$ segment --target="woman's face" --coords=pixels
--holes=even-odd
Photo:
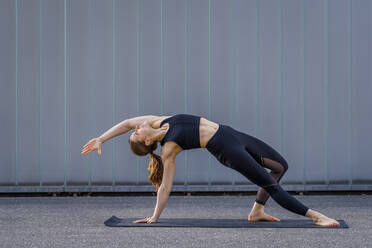
[[[142,141],[145,142],[146,138],[150,136],[151,132],[151,128],[149,124],[145,121],[139,125],[137,125],[134,132],[133,131],[130,137],[131,141],[136,142]]]

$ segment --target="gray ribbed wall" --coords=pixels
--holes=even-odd
[[[52,191],[153,190],[148,180],[147,166],[149,157],[137,157],[131,153],[127,142],[130,132],[103,144],[103,153],[100,158],[96,152],[86,156],[81,155],[82,146],[122,120],[140,115],[172,115],[178,113],[189,113],[202,116],[258,137],[279,151],[288,162],[290,168],[281,181],[288,189],[335,189],[372,188],[371,150],[372,146],[372,84],[371,79],[372,35],[372,0],[251,0],[125,0],[0,0],[0,105],[1,117],[0,174],[1,192],[26,191]],[[200,190],[239,189],[255,189],[246,178],[221,164],[204,149],[183,151],[176,159],[175,189],[191,190],[193,185]]]

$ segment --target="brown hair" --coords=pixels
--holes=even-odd
[[[129,139],[128,138],[128,142],[133,153],[139,156],[144,156],[150,153],[150,159],[148,167],[149,177],[149,179],[152,183],[155,188],[155,190],[157,193],[162,181],[163,171],[163,165],[161,157],[153,152],[157,147],[157,142],[153,142],[150,146],[146,146],[145,142],[142,141],[138,142],[134,142]]]

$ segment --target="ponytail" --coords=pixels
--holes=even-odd
[[[162,182],[163,170],[163,165],[161,157],[153,152],[157,147],[157,142],[153,142],[150,146],[146,146],[145,142],[134,142],[129,139],[128,138],[128,142],[133,153],[139,156],[145,156],[150,153],[150,160],[148,165],[149,179],[155,188],[157,193]]]
[[[149,179],[152,183],[156,190],[154,191],[158,192],[158,190],[162,182],[163,170],[163,165],[162,160],[160,156],[156,154],[151,151],[150,154],[150,159],[148,167],[149,177]]]

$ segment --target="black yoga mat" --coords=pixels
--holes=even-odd
[[[142,219],[144,218],[126,218],[122,219],[115,216],[113,216],[105,221],[104,224],[111,227],[194,227],[217,228],[348,228],[348,226],[344,220],[336,220],[340,223],[340,227],[326,227],[315,225],[313,221],[309,219],[282,219],[278,222],[261,221],[259,222],[250,222],[246,219],[217,219],[195,218],[160,218],[157,222],[153,223],[133,223],[134,220]]]

